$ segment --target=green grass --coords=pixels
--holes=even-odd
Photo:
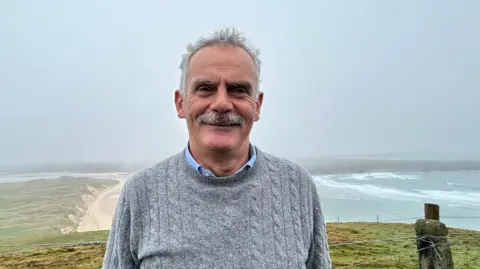
[[[81,197],[82,194],[91,194],[87,187],[87,185],[99,190],[112,185],[118,184],[118,181],[107,179],[77,178],[69,177],[61,177],[63,178],[44,180],[35,180],[26,182],[4,183],[0,183],[0,252],[10,251],[17,248],[9,246],[13,244],[21,244],[39,236],[46,235],[52,237],[61,235],[61,228],[70,227],[75,230],[77,226],[69,217],[69,215],[74,215],[78,212],[77,207],[85,207]]]
[[[0,269],[13,268],[59,268],[72,269],[70,268],[86,269],[101,268],[105,246],[103,245],[92,245],[88,246],[53,248],[51,249],[39,250],[21,254],[8,255],[0,256]]]
[[[360,265],[351,268],[376,269],[399,269],[418,268],[418,259],[416,251],[414,225],[404,224],[359,223],[328,223],[328,229],[329,241],[332,260],[335,267],[340,267],[365,262],[369,262],[364,265]],[[39,249],[22,253],[4,255],[0,256],[0,269],[27,268],[31,267],[40,268],[63,268],[68,269],[79,268],[86,269],[101,268],[105,248],[103,244],[86,246],[64,247],[48,249]],[[456,269],[469,269],[480,268],[480,232],[457,229],[450,229],[449,234],[453,243],[452,250]],[[98,232],[76,233],[61,236],[32,238],[28,243],[57,243],[87,241],[107,241],[108,231],[100,231]],[[378,242],[367,242],[363,244],[337,245],[341,243],[376,240],[393,239],[404,238],[396,241]]]
[[[365,262],[369,262],[364,265],[359,265],[353,268],[399,268],[418,268],[418,258],[415,235],[414,225],[408,224],[356,223],[329,224],[329,238],[331,255],[335,266],[340,267]],[[460,269],[480,268],[480,233],[466,230],[456,229],[449,229],[449,236],[452,238],[448,241],[454,244],[451,248],[453,253],[455,268]],[[397,240],[378,242],[369,242],[364,244],[342,245],[334,245],[341,242],[352,241],[384,240],[387,239],[399,239]],[[370,262],[376,260],[378,262]]]

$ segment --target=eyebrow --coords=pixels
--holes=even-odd
[[[227,87],[244,87],[248,89],[251,89],[252,87],[250,82],[246,81],[235,81],[233,82],[227,82]]]
[[[195,81],[193,85],[193,89],[195,89],[199,87],[200,86],[206,86],[213,87],[217,87],[219,83],[209,80],[197,80],[199,81]]]
[[[250,94],[252,91],[252,85],[251,83],[247,81],[240,80],[238,81],[234,81],[228,82],[227,80],[226,85],[228,91],[229,88],[240,87],[244,87]],[[219,82],[206,79],[204,80],[199,80],[194,82],[193,85],[192,89],[194,90],[201,86],[205,86],[214,88],[218,88]]]

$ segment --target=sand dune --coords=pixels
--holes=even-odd
[[[112,188],[108,188],[97,194],[96,198],[92,202],[88,203],[85,213],[77,229],[77,232],[93,231],[102,230],[109,230],[111,226],[114,212],[116,206],[118,201],[118,197],[125,183],[125,179],[116,179],[120,182]]]

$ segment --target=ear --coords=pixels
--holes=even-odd
[[[260,112],[263,102],[264,93],[263,92],[259,92],[258,97],[255,102],[256,106],[255,113],[255,121],[258,121],[260,118]]]
[[[174,100],[177,112],[178,117],[183,119],[184,117],[185,119],[184,104],[184,100],[182,95],[180,92],[180,90],[176,90],[174,96]]]

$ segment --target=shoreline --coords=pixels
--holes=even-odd
[[[118,196],[123,188],[125,183],[126,179],[114,178],[119,182],[114,186],[105,188],[93,196],[95,196],[90,201],[86,201],[85,206],[84,212],[78,211],[76,213],[83,213],[81,218],[75,231],[78,232],[97,231],[102,230],[109,230],[111,226],[115,208],[118,200]]]

